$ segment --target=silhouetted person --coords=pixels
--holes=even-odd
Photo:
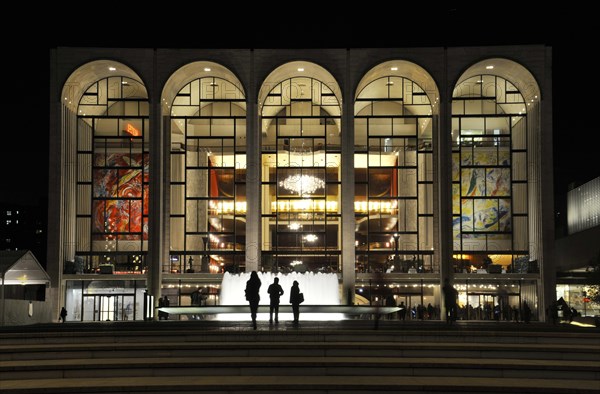
[[[458,292],[450,283],[448,278],[446,278],[444,284],[443,289],[444,299],[446,311],[446,320],[448,324],[452,324],[453,321],[456,320],[457,312],[457,304]]]
[[[386,297],[385,302],[385,306],[388,307],[395,307],[397,306],[396,301],[393,295],[391,294],[390,294]],[[389,313],[388,315],[387,313],[387,319],[389,320],[393,319],[393,313]]]
[[[299,322],[299,305],[303,302],[303,298],[300,294],[299,284],[297,281],[293,281],[293,284],[290,291],[290,297],[289,301],[292,306],[293,316],[293,322],[296,326]]]
[[[531,310],[526,301],[524,301],[523,304],[523,320],[525,323],[529,323],[531,319]]]
[[[427,307],[427,319],[432,320],[434,316],[434,308],[432,304],[430,302]]]
[[[558,320],[558,307],[556,302],[552,302],[549,307],[548,310],[549,317],[551,320],[553,324],[557,324]]]
[[[375,306],[374,317],[374,328],[376,331],[379,327],[379,322],[381,318],[381,310],[380,306],[382,306],[384,302],[383,297],[380,301],[376,296],[374,306]],[[376,295],[378,291],[382,291],[384,287],[383,275],[380,271],[376,271],[374,275],[373,285],[375,286],[376,291]],[[372,297],[374,295],[370,294],[371,299],[371,303],[373,303]],[[370,289],[371,294],[372,289]]]
[[[405,321],[407,312],[407,308],[403,301],[402,300],[399,306],[400,310],[399,308],[398,314],[399,320],[404,321]]]
[[[260,299],[259,290],[260,292],[261,282],[256,271],[252,271],[249,279],[246,284],[245,294],[246,296],[246,300],[249,302],[253,327],[256,331],[257,327],[256,321],[258,308]]]
[[[166,307],[170,306],[170,301],[166,295],[161,298],[159,298],[159,307]],[[169,314],[167,312],[159,311],[159,320],[168,320],[169,316]]]
[[[65,307],[62,307],[60,312],[59,321],[66,322],[66,318],[68,313]]]
[[[279,278],[275,277],[273,282],[268,288],[268,292],[270,299],[270,317],[269,322],[273,324],[273,313],[275,313],[275,323],[278,323],[278,314],[279,310],[280,298],[284,293],[283,289],[279,283]]]

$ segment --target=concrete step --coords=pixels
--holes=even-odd
[[[184,357],[188,356],[219,357],[236,356],[255,357],[278,356],[309,357],[428,357],[451,358],[460,357],[478,359],[494,358],[503,359],[573,360],[600,362],[600,344],[591,343],[580,345],[548,344],[460,343],[418,342],[354,342],[331,341],[321,342],[293,339],[284,342],[244,339],[226,342],[180,341],[175,338],[165,338],[162,343],[148,342],[101,343],[87,342],[60,344],[0,345],[0,361],[83,358],[87,357],[97,359],[109,357],[151,357],[159,355],[163,357]]]
[[[376,329],[366,321],[336,322],[303,322],[299,328],[285,323],[273,327],[261,321],[258,331],[252,330],[247,322],[177,322],[168,321],[118,324],[57,324],[40,327],[0,329],[0,387],[2,393],[136,393],[140,392],[291,393],[443,392],[520,393],[600,393],[600,332],[542,325],[455,325],[450,327],[439,322],[398,326],[398,322],[382,321]]]
[[[80,394],[93,393],[164,393],[203,392],[235,394],[240,393],[283,393],[306,394],[310,393],[345,394],[363,394],[376,392],[407,393],[480,393],[503,394],[510,392],[524,394],[530,393],[559,394],[591,394],[600,392],[598,381],[580,380],[576,384],[570,379],[542,379],[520,378],[457,377],[432,375],[427,376],[298,376],[231,376],[224,380],[221,376],[152,376],[135,378],[127,377],[74,378],[56,379],[6,380],[2,382],[2,394],[47,393],[76,393]]]
[[[474,360],[470,358],[377,357],[181,357],[118,357],[98,359],[89,358],[61,360],[54,359],[42,360],[7,361],[0,362],[0,382],[6,379],[41,379],[119,377],[180,376],[292,376],[296,375],[309,376],[331,375],[336,376],[431,376],[459,376],[501,378],[543,378],[550,375],[554,379],[593,380],[600,381],[600,362],[590,361],[527,360],[515,359],[494,359]]]

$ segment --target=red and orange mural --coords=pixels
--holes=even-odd
[[[149,189],[148,155],[121,153],[114,153],[110,154],[94,154],[94,164],[96,168],[105,167],[93,170],[93,233],[115,234],[117,239],[124,240],[140,240],[140,235],[144,240],[148,240],[148,224],[147,220]]]

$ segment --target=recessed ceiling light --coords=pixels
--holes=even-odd
[[[116,68],[111,66],[111,67],[108,68],[110,72],[111,71],[116,71]]]
[[[486,66],[486,69],[492,69],[495,67],[493,65],[490,65]]]
[[[397,71],[398,69],[398,67],[394,67],[396,66],[392,67],[389,69],[392,71]]]
[[[296,70],[299,72],[304,72],[304,68],[300,67]]]
[[[205,67],[204,70],[206,72],[210,72],[211,70],[211,68],[207,67]]]
[[[126,81],[122,81],[122,85],[126,85],[129,83]]]

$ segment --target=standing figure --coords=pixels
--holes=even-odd
[[[290,291],[290,297],[289,301],[292,306],[293,316],[294,319],[293,322],[296,326],[299,322],[299,309],[300,303],[304,301],[301,295],[298,281],[294,281]]]
[[[523,320],[525,323],[529,323],[531,319],[531,310],[529,306],[525,300],[523,303]]]
[[[404,321],[405,321],[406,318],[407,308],[403,301],[402,300],[399,306],[398,316],[399,320]]]
[[[59,319],[59,321],[66,322],[66,318],[68,313],[67,312],[66,308],[63,306],[61,309]]]
[[[279,310],[280,298],[284,293],[283,289],[279,283],[279,278],[275,277],[273,282],[268,288],[268,293],[270,297],[270,316],[269,323],[273,323],[273,313],[275,313],[275,323],[278,324],[278,314]]]
[[[443,288],[445,306],[446,310],[446,319],[447,323],[452,324],[453,321],[456,320],[457,312],[457,304],[458,292],[450,283],[448,278],[446,278]]]
[[[385,302],[385,306],[388,307],[397,307],[396,301],[393,295],[394,294],[390,294],[386,297]],[[387,313],[387,319],[389,320],[393,319],[393,313],[389,313],[388,315]]]
[[[159,298],[159,307],[166,307],[170,306],[170,301],[166,295],[165,295],[161,298]],[[169,316],[168,312],[160,311],[159,309],[159,320],[168,320]]]
[[[256,271],[252,271],[249,279],[246,284],[245,294],[246,298],[249,303],[250,307],[252,321],[254,330],[256,330],[257,326],[256,322],[258,307],[260,299],[259,290],[260,292],[261,282]]]

